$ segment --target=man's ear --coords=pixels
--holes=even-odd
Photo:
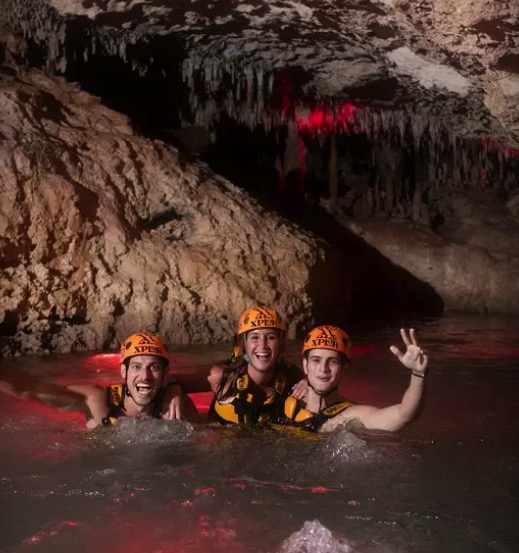
[[[121,378],[122,376],[123,380],[126,380],[127,371],[126,366],[122,363],[121,362],[120,368]]]
[[[302,362],[303,368],[303,372],[304,370],[305,375],[308,375],[307,364],[308,366],[308,360],[304,357],[303,356]]]

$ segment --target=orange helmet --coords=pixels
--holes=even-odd
[[[169,355],[165,345],[161,337],[160,336],[148,333],[138,333],[130,335],[123,343],[120,352],[120,363],[123,363],[125,360],[138,355],[152,355],[160,357],[169,363]]]
[[[251,330],[265,328],[271,328],[280,330],[284,333],[286,333],[286,327],[279,313],[274,309],[270,307],[255,307],[245,310],[239,320],[237,335],[239,336]]]
[[[348,335],[341,328],[330,326],[318,326],[310,331],[304,340],[302,354],[312,349],[327,349],[336,351],[346,356],[349,361],[351,358],[352,343]]]

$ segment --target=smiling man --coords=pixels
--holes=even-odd
[[[284,361],[281,354],[286,333],[285,324],[277,311],[270,307],[254,307],[245,311],[239,319],[237,338],[243,355],[239,355],[227,366],[212,366],[208,380],[215,395],[210,410],[210,416],[222,423],[246,423],[265,422],[272,419],[283,406],[293,387],[303,376],[299,368]]]
[[[414,329],[408,331],[401,329],[401,336],[406,347],[404,354],[395,346],[391,346],[390,350],[407,369],[411,371],[410,381],[400,403],[382,408],[366,405],[354,405],[341,396],[338,390],[340,380],[343,370],[351,360],[351,339],[342,329],[331,326],[319,326],[308,333],[303,346],[303,368],[308,380],[308,393],[303,403],[290,396],[285,402],[283,423],[291,422],[306,429],[317,431],[329,431],[340,425],[355,421],[362,424],[365,428],[392,431],[397,431],[413,420],[419,408],[423,396],[425,377],[428,364],[427,356],[417,343]]]
[[[146,416],[168,420],[180,419],[198,423],[199,415],[195,406],[189,397],[184,395],[178,385],[174,382],[166,383],[169,361],[169,354],[161,337],[153,334],[145,333],[137,333],[127,338],[121,346],[120,357],[120,368],[123,384],[114,384],[105,388],[90,384],[70,385],[68,389],[83,396],[89,414],[87,424],[88,428],[115,424],[120,417]]]
[[[197,423],[200,419],[198,411],[190,398],[182,393],[182,389],[176,381],[168,381],[169,354],[161,337],[153,334],[144,333],[130,335],[122,345],[120,355],[120,369],[123,382],[104,387],[93,384],[81,384],[62,386],[44,381],[20,371],[5,368],[0,371],[0,391],[16,397],[34,399],[61,408],[86,412],[87,416],[87,428],[115,424],[120,417],[148,416],[168,420],[178,419]]]

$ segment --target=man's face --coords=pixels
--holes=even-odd
[[[250,360],[249,363],[253,368],[260,372],[268,372],[272,370],[279,356],[281,349],[281,337],[279,331],[272,329],[258,329],[247,333],[245,341],[245,350]]]
[[[313,349],[309,351],[308,359],[303,357],[303,368],[311,387],[318,392],[324,394],[337,387],[341,376],[342,366],[342,361],[339,353],[328,349]]]
[[[131,357],[129,361],[128,368],[121,364],[121,376],[126,380],[127,386],[132,398],[137,405],[142,406],[149,405],[153,400],[162,386],[166,370],[164,360],[159,357],[152,355],[142,355]]]

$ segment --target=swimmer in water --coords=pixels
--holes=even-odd
[[[400,403],[382,408],[366,405],[354,405],[341,396],[338,389],[342,371],[351,360],[352,347],[350,338],[342,329],[331,326],[319,326],[308,333],[303,346],[303,368],[308,381],[308,392],[304,401],[291,397],[286,400],[283,415],[278,422],[292,424],[311,430],[326,432],[346,423],[355,422],[362,424],[365,428],[392,431],[400,430],[415,418],[423,397],[425,378],[428,365],[428,357],[417,342],[414,329],[407,331],[401,328],[401,336],[406,348],[405,353],[395,346],[391,346],[390,350],[410,373],[410,381]]]
[[[31,377],[20,375],[6,374],[10,381],[3,381],[0,373],[0,390],[18,396],[28,396],[40,399],[45,396],[45,402],[53,403],[52,398],[64,400],[75,405],[80,405],[87,410],[87,428],[91,429],[96,427],[116,424],[117,420],[122,417],[146,416],[168,420],[178,419],[193,422],[200,422],[199,414],[191,399],[182,393],[181,387],[174,381],[166,382],[169,364],[169,354],[161,337],[147,333],[138,333],[128,337],[121,346],[120,357],[120,369],[123,382],[106,387],[102,387],[94,384],[84,384],[70,385],[65,388],[52,384],[39,381]]]
[[[224,423],[252,423],[269,421],[283,405],[289,394],[294,393],[301,397],[304,393],[306,386],[293,392],[292,388],[305,376],[297,366],[288,363],[281,357],[286,333],[286,326],[279,313],[271,307],[254,307],[245,311],[239,319],[237,337],[243,355],[240,355],[227,366],[216,365],[211,368],[208,381],[215,395],[209,413],[209,418]]]

